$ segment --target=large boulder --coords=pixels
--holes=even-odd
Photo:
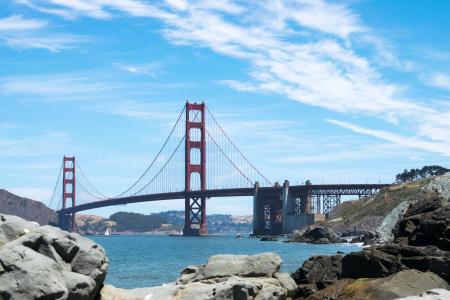
[[[245,300],[278,300],[290,298],[297,293],[297,285],[289,274],[278,272],[282,262],[280,257],[273,253],[265,253],[251,256],[243,255],[215,255],[210,257],[206,265],[194,266],[189,266],[182,270],[181,275],[175,283],[163,285],[158,287],[128,290],[118,289],[107,285],[101,292],[101,300],[133,300],[148,299],[169,300],[173,299],[184,300],[224,299]]]
[[[422,294],[431,289],[448,289],[449,285],[441,278],[435,274],[430,272],[425,273],[417,270],[404,270],[385,278],[369,279],[361,279],[353,280],[347,279],[339,280],[324,289],[319,291],[305,299],[334,299],[347,300],[354,299],[377,300],[379,299],[388,300]]]
[[[324,256],[320,255],[311,257],[305,261],[301,267],[294,273],[291,275],[297,284],[316,284],[317,289],[320,289],[331,283],[339,277],[341,276],[342,270],[342,255]]]
[[[394,234],[398,243],[405,243],[411,245],[419,246],[434,245],[443,250],[450,251],[450,205],[448,204],[448,200],[440,197],[435,197],[431,198],[425,198],[410,206],[403,219],[398,222],[394,231]]]
[[[380,237],[378,233],[374,231],[361,231],[360,233],[353,238],[352,238],[350,242],[353,243],[364,243],[364,245],[367,245],[376,244],[380,242]]]
[[[10,240],[0,247],[0,299],[95,299],[104,281],[109,263],[103,248],[91,241],[77,234],[65,232],[52,226],[44,226],[40,227],[36,224],[24,221],[19,221],[17,217],[6,215],[0,215],[0,227],[2,231],[1,235],[3,241]]]
[[[407,268],[403,266],[395,255],[381,251],[374,247],[375,248],[366,249],[362,251],[349,253],[342,258],[342,277],[347,278],[374,278],[385,277]]]
[[[280,269],[282,261],[280,257],[273,253],[263,253],[256,255],[235,255],[223,254],[210,256],[206,265],[201,267],[198,271],[197,281],[199,278],[206,279],[221,277],[237,276],[246,277],[272,277]]]
[[[7,243],[16,239],[28,233],[32,230],[36,229],[40,225],[38,223],[34,222],[27,221],[21,218],[16,216],[0,214],[0,247]]]
[[[434,246],[428,246],[422,247],[394,244],[385,244],[387,245],[373,246],[362,251],[349,253],[342,259],[342,273],[341,277],[348,278],[376,278],[388,276],[400,271],[410,269],[416,269],[424,272],[429,271],[438,275],[445,280],[450,283],[450,252],[441,250]]]
[[[310,225],[301,231],[295,232],[290,241],[291,242],[298,242],[318,244],[326,244],[331,243],[346,242],[346,240],[341,239],[340,236],[335,233],[331,228],[324,226],[314,225]]]

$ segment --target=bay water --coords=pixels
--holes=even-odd
[[[284,243],[280,241],[261,241],[255,238],[248,238],[238,239],[233,236],[218,236],[196,237],[169,236],[131,235],[114,235],[109,237],[103,236],[87,236],[105,248],[110,264],[106,282],[120,288],[134,288],[155,286],[175,281],[183,268],[189,265],[205,264],[209,256],[216,254],[255,254],[263,252],[274,252],[281,256],[283,262],[281,270],[285,272],[293,272],[300,267],[304,260],[314,255],[332,255],[339,251],[346,253],[362,249],[355,244],[336,244],[318,245],[298,243]]]

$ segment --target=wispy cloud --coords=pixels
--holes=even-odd
[[[49,26],[48,22],[40,19],[27,19],[20,15],[13,15],[6,18],[0,19],[0,42],[15,49],[45,49],[55,53],[65,49],[70,49],[77,48],[80,44],[85,43],[91,39],[84,36],[70,34],[54,33],[48,30]]]
[[[350,130],[354,132],[375,137],[398,145],[402,147],[419,149],[433,152],[438,153],[445,156],[450,156],[450,143],[446,140],[437,142],[418,138],[416,137],[405,136],[386,131],[365,128],[354,124],[342,121],[334,120],[326,120],[330,123]]]
[[[0,93],[5,94],[34,95],[38,95],[45,99],[64,101],[72,101],[74,97],[78,99],[84,98],[87,100],[92,99],[95,93],[115,90],[123,87],[124,85],[107,78],[100,76],[94,76],[88,72],[56,74],[43,74],[33,75],[13,76],[0,78]]]
[[[307,105],[316,106],[344,114],[376,117],[402,128],[416,128],[420,139],[409,137],[405,140],[403,136],[392,133],[372,131],[351,126],[340,126],[354,131],[394,142],[397,137],[404,146],[413,147],[416,142],[424,149],[437,153],[448,153],[445,146],[441,147],[443,137],[450,133],[450,125],[445,119],[450,112],[426,101],[422,101],[408,97],[408,87],[387,81],[379,67],[393,67],[399,70],[411,71],[411,66],[406,62],[399,60],[392,49],[370,27],[366,26],[361,18],[350,6],[323,0],[265,1],[245,3],[238,1],[188,1],[178,0],[147,2],[135,0],[109,1],[68,0],[48,1],[19,0],[28,2],[48,10],[63,10],[75,17],[82,16],[108,20],[117,14],[158,19],[164,25],[162,35],[173,44],[207,48],[217,53],[246,61],[249,65],[248,81],[225,77],[222,83],[240,91],[278,94]],[[431,77],[430,84],[448,90],[448,74],[440,73]],[[382,57],[382,64],[359,52],[359,43],[369,44],[378,57]],[[137,73],[146,71],[133,66],[128,66],[128,71]]]
[[[167,121],[172,123],[176,121],[177,115],[176,111],[180,107],[173,107],[164,102],[159,104],[154,102],[150,103],[139,102],[130,100],[125,100],[127,101],[123,101],[112,103],[106,103],[105,105],[99,104],[93,105],[89,107],[96,111],[127,117],[140,119],[147,120],[152,120]]]
[[[75,19],[81,17],[90,17],[98,19],[109,19],[113,17],[115,13],[125,13],[129,15],[140,17],[167,17],[166,13],[155,6],[136,0],[98,0],[94,1],[86,0],[60,0],[54,1],[14,0],[18,4],[22,4],[44,13],[56,15],[69,19]]]
[[[19,31],[37,29],[43,28],[47,26],[47,22],[42,20],[32,19],[25,19],[23,16],[19,15],[14,15],[6,18],[0,19],[0,34],[1,32],[10,31]]]
[[[3,39],[7,45],[13,48],[18,49],[44,49],[48,50],[52,52],[60,52],[61,50],[78,48],[80,44],[85,43],[91,39],[83,36],[69,35],[68,34],[62,35],[38,36],[25,34],[27,35],[16,35],[9,37],[4,37]]]
[[[437,72],[427,75],[421,75],[420,77],[424,83],[430,86],[450,91],[450,74],[449,74],[442,72]]]
[[[35,135],[19,137],[15,135],[14,137],[8,136],[0,136],[0,155],[14,157],[54,155],[64,153],[63,149],[67,146],[70,140],[69,135],[65,132],[49,130]]]
[[[116,63],[114,64],[115,66],[124,71],[135,74],[140,74],[155,77],[160,74],[161,74],[162,70],[161,71],[162,67],[161,63],[157,62],[150,62],[152,63],[142,64],[136,64]]]

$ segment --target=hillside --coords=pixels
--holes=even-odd
[[[57,215],[54,211],[50,209],[44,204],[38,201],[26,198],[21,197],[11,193],[4,189],[0,189],[0,213],[15,215],[30,221],[35,221],[41,225],[54,224],[57,222]]]
[[[147,215],[135,213],[123,212],[119,212],[111,215],[109,219],[98,216],[78,214],[76,217],[78,228],[84,233],[103,233],[108,227],[112,232],[135,233],[170,234],[174,234],[178,233],[182,230],[184,222],[184,211],[164,211],[166,212],[155,213]],[[252,216],[234,216],[222,214],[213,214],[207,216],[207,223],[209,234],[232,234],[241,233],[246,234],[251,232],[252,228]]]
[[[381,234],[383,239],[388,239],[393,225],[396,223],[400,215],[407,209],[408,205],[424,197],[431,197],[437,194],[448,197],[450,193],[450,174],[442,176],[393,185],[389,187],[381,189],[376,195],[357,201],[346,201],[335,207],[329,214],[329,219],[323,223],[330,227],[336,232],[341,233],[348,231],[376,231]]]

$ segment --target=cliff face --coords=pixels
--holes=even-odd
[[[6,214],[13,215],[23,218],[30,221],[35,221],[41,225],[54,224],[57,222],[57,215],[54,211],[50,209],[44,204],[38,201],[26,198],[21,197],[11,193],[4,189],[0,189],[0,213]]]
[[[399,184],[384,188],[380,192],[373,196],[357,201],[346,201],[334,208],[331,212],[328,220],[324,223],[337,232],[342,233],[352,231],[375,231],[379,233],[382,240],[388,240],[392,238],[391,234],[393,227],[406,210],[409,205],[423,198],[437,196],[449,198],[450,194],[450,174],[431,178],[423,179],[416,181]]]

